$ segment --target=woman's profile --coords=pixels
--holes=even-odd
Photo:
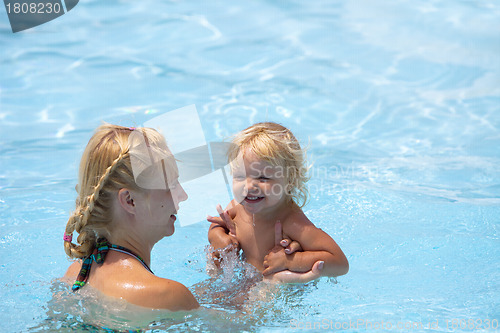
[[[89,285],[105,295],[122,299],[132,304],[155,309],[167,309],[172,311],[196,309],[200,306],[190,291],[181,283],[154,275],[150,268],[152,248],[159,240],[174,233],[175,214],[179,208],[179,202],[186,200],[187,196],[182,187],[178,182],[178,170],[173,156],[167,146],[164,137],[152,128],[131,128],[106,124],[97,128],[85,149],[80,163],[77,190],[76,209],[68,220],[63,238],[65,251],[70,258],[79,259],[68,268],[63,280],[73,284],[72,290],[76,291]],[[75,243],[71,237],[75,231],[79,234]]]

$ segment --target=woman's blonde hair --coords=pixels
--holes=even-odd
[[[75,231],[79,234],[77,240],[79,246],[65,238],[64,248],[67,255],[72,258],[85,258],[91,254],[96,244],[97,235],[104,235],[107,231],[113,215],[112,209],[113,197],[122,187],[134,190],[141,190],[134,180],[129,151],[129,135],[136,129],[108,124],[103,124],[97,128],[94,134],[89,141],[84,152],[80,163],[77,189],[76,209],[68,220],[65,231],[65,235],[70,236]],[[148,128],[139,128],[152,144],[165,139],[155,130]]]
[[[286,195],[294,201],[299,207],[303,207],[307,203],[308,197],[308,192],[306,183],[309,179],[307,173],[308,169],[306,165],[305,151],[301,147],[298,141],[289,129],[279,124],[272,122],[260,122],[249,127],[235,135],[228,152],[228,159],[231,164],[235,163],[240,152],[243,153],[248,149],[258,157],[275,166],[279,166],[283,168],[287,183],[285,190]]]

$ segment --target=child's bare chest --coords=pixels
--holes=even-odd
[[[275,245],[274,225],[254,225],[253,221],[242,219],[240,220],[236,219],[236,234],[242,250],[245,256],[247,261],[261,271],[264,269],[263,265],[264,257],[272,250]]]

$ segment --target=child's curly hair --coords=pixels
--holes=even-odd
[[[279,124],[272,122],[261,122],[253,125],[236,134],[228,151],[228,157],[229,163],[233,164],[240,153],[249,149],[260,158],[275,166],[280,166],[286,171],[285,176],[287,180],[287,184],[285,190],[286,195],[292,199],[299,207],[303,207],[307,203],[308,197],[308,191],[305,183],[309,180],[307,173],[308,169],[306,165],[305,152],[301,147],[298,141],[289,129]]]

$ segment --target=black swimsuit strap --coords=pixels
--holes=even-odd
[[[98,264],[102,264],[109,250],[112,250],[120,252],[125,253],[135,258],[150,272],[154,274],[152,271],[144,261],[144,260],[130,250],[124,247],[115,244],[111,244],[104,238],[99,238],[92,254],[83,260],[82,267],[72,288],[73,292],[77,290],[84,286],[89,276],[92,263],[93,260]]]

